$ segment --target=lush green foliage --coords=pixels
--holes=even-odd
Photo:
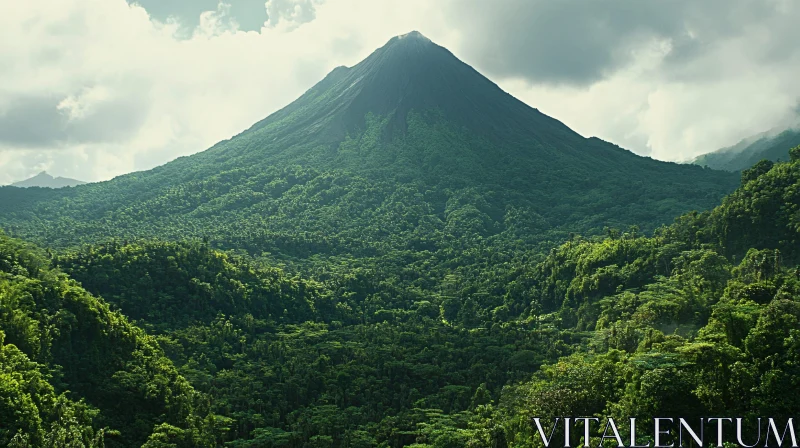
[[[257,319],[266,319],[274,324],[303,322],[314,319],[327,305],[320,293],[320,286],[312,282],[289,278],[278,269],[256,268],[247,262],[219,251],[210,249],[207,244],[193,243],[176,244],[168,243],[153,243],[125,246],[113,243],[106,245],[88,246],[84,250],[55,258],[55,262],[89,290],[101,294],[109,302],[121,308],[126,316],[161,331],[166,329],[183,328],[195,323],[209,324],[219,315],[250,315]]]
[[[796,396],[785,392],[800,387],[796,338],[800,329],[800,270],[798,266],[798,207],[800,203],[800,163],[794,162],[778,164],[765,172],[761,163],[738,190],[710,213],[686,215],[650,238],[618,235],[601,241],[573,240],[556,249],[528,275],[536,286],[535,308],[550,313],[534,317],[594,331],[589,347],[540,370],[530,382],[505,389],[499,406],[507,439],[523,446],[540,443],[528,416],[550,417],[567,415],[610,416],[622,421],[631,416],[646,420],[656,416],[687,418],[720,415],[746,416],[751,424],[763,416],[787,419],[795,415],[800,406]],[[602,429],[592,436],[601,437]]]
[[[644,159],[596,140],[579,140],[584,155],[540,149],[517,150],[521,156],[484,159],[486,154],[510,152],[497,144],[454,131],[448,124],[413,118],[408,133],[393,143],[376,143],[369,133],[379,134],[384,124],[374,121],[370,130],[357,139],[345,140],[337,152],[262,155],[249,149],[260,141],[259,134],[246,134],[217,149],[148,172],[128,175],[110,182],[58,191],[0,189],[0,223],[11,233],[54,248],[115,238],[120,242],[157,237],[165,240],[208,239],[215,248],[243,250],[276,266],[323,280],[353,266],[375,269],[407,287],[436,291],[454,284],[464,291],[492,295],[509,280],[495,271],[497,266],[530,260],[574,233],[601,234],[605,226],[626,228],[634,223],[649,232],[687,210],[711,208],[733,184],[736,176]],[[303,166],[274,167],[272,163],[302,162]],[[540,150],[550,154],[544,162]]]
[[[398,289],[361,269],[323,283],[288,278],[274,269],[255,268],[245,260],[209,248],[204,244],[147,243],[91,247],[56,258],[58,264],[91,290],[98,293],[159,334],[159,341],[191,384],[211,398],[213,412],[232,419],[225,441],[238,441],[231,446],[255,446],[282,441],[295,447],[329,443],[335,446],[373,446],[380,441],[394,445],[413,442],[419,435],[418,426],[441,414],[456,414],[486,403],[506,382],[523,380],[544,361],[566,353],[567,347],[581,337],[549,328],[535,328],[528,322],[513,322],[509,311],[495,313],[494,321],[482,322],[476,301],[459,302],[448,296],[427,296]]]
[[[800,202],[800,163],[759,164],[743,177],[743,185],[711,212],[689,214],[646,237],[636,226],[624,232],[608,229],[606,238],[573,237],[539,262],[508,263],[494,267],[488,277],[503,285],[488,293],[460,284],[454,268],[439,288],[410,287],[405,278],[426,278],[413,264],[391,276],[385,273],[403,260],[317,271],[318,281],[289,276],[252,258],[211,248],[208,243],[136,242],[85,246],[53,257],[56,265],[156,335],[156,341],[175,364],[181,381],[184,377],[209,403],[207,420],[148,421],[149,446],[191,446],[197,439],[237,447],[284,446],[525,446],[538,444],[538,436],[527,417],[564,415],[633,416],[702,416],[722,414],[788,416],[800,406],[795,397],[781,392],[800,386],[794,341],[800,320],[797,240],[797,206]],[[101,416],[116,412],[87,392],[80,394],[101,413],[84,418],[87,438],[102,424],[111,428],[125,427],[124,421]],[[41,422],[54,418],[42,411]]]
[[[192,434],[191,446],[206,446],[204,402],[166,357],[154,338],[131,324],[120,314],[109,310],[108,305],[92,296],[65,275],[51,269],[47,260],[29,247],[0,234],[0,378],[0,416],[0,444],[15,439],[18,446],[95,446],[104,439],[107,446],[140,446],[160,423],[173,424]]]

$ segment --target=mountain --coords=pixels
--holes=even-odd
[[[68,178],[60,177],[53,177],[45,171],[43,171],[38,174],[28,179],[13,183],[10,185],[16,187],[38,187],[55,188],[70,187],[85,184],[86,182]]]
[[[575,233],[601,234],[607,226],[649,232],[689,210],[710,208],[739,184],[738,175],[644,158],[596,138],[584,138],[564,124],[519,101],[440,46],[415,32],[393,38],[354,67],[338,67],[294,102],[236,136],[195,155],[183,157],[149,171],[133,173],[108,181],[59,190],[0,188],[0,226],[13,235],[56,248],[113,239],[158,238],[172,240],[207,238],[215,247],[247,251],[291,268],[320,274],[352,265],[373,266],[413,266],[422,278],[397,280],[431,288],[456,269],[461,277],[486,284],[501,280],[477,279],[497,265],[536,254]]]
[[[437,45],[418,32],[412,32],[405,35],[395,37],[356,66],[336,68],[321,82],[292,104],[253,126],[248,132],[268,131],[272,134],[294,135],[294,131],[302,130],[307,134],[320,132],[322,141],[328,140],[338,145],[348,133],[357,133],[367,127],[366,116],[372,114],[386,121],[381,131],[386,138],[408,129],[409,113],[435,110],[452,123],[492,136],[507,140],[510,133],[517,133],[549,143],[573,141],[581,137],[566,126],[517,100],[457,58],[445,48]]]
[[[740,171],[750,167],[759,161],[766,159],[774,162],[786,159],[786,149],[800,145],[800,129],[788,129],[781,132],[769,131],[744,139],[735,145],[717,150],[697,157],[690,163],[715,169],[731,171]]]

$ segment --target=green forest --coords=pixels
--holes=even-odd
[[[762,162],[741,173],[741,185],[710,212],[691,212],[653,231],[608,228],[602,236],[573,236],[539,256],[492,264],[474,281],[463,281],[464,272],[446,265],[416,265],[397,250],[379,264],[370,258],[326,268],[322,262],[307,262],[305,275],[272,265],[271,258],[213,246],[208,240],[113,240],[52,250],[3,235],[0,244],[0,444],[16,447],[373,447],[524,447],[542,444],[530,418],[567,415],[628,417],[728,415],[790,417],[800,408],[800,398],[785,392],[800,387],[800,268],[800,147],[795,147],[788,163]]]

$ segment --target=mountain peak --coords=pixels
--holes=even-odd
[[[44,171],[42,171],[32,177],[12,184],[10,185],[23,188],[30,187],[36,187],[59,188],[84,184],[85,182],[73,179],[61,177],[55,177]]]
[[[290,135],[294,131],[303,138],[313,138],[336,145],[347,135],[352,135],[366,128],[365,117],[371,114],[388,120],[382,134],[386,138],[407,132],[409,113],[423,114],[431,112],[456,125],[488,137],[506,139],[512,134],[518,135],[517,140],[571,140],[571,147],[580,136],[561,123],[516,99],[443,47],[430,40],[417,30],[392,38],[362,61],[350,68],[338,67],[296,101],[253,126],[251,132],[266,127],[273,129],[282,128],[284,135]]]
[[[396,36],[390,39],[387,45],[408,45],[433,44],[433,42],[421,33],[415,30],[408,33]]]
[[[383,64],[391,62],[400,66],[395,68],[409,68],[410,65],[421,63],[429,64],[435,62],[441,62],[446,58],[457,60],[449,51],[433,42],[418,31],[411,31],[411,32],[393,37],[383,46],[375,51],[366,59],[356,66],[364,65],[368,61],[372,59],[381,59]]]
[[[395,37],[399,39],[412,38],[420,39],[429,40],[428,38],[423,35],[423,34],[416,30],[413,30],[408,33],[401,35]]]

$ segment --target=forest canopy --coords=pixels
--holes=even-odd
[[[273,259],[213,247],[208,241],[119,240],[53,252],[0,235],[0,397],[0,442],[14,446],[53,446],[250,447],[273,446],[537,446],[541,441],[529,418],[573,415],[651,418],[656,415],[688,418],[713,415],[789,418],[800,406],[795,396],[784,392],[800,387],[796,341],[800,325],[800,244],[800,148],[794,148],[790,162],[760,163],[742,174],[742,185],[713,210],[686,214],[649,234],[636,228],[608,229],[606,236],[573,236],[541,257],[486,265],[490,271],[466,283],[457,263],[424,269],[449,271],[435,287],[423,281],[430,276],[396,251],[397,260],[365,259],[333,268],[311,263],[303,276],[272,265]]]

